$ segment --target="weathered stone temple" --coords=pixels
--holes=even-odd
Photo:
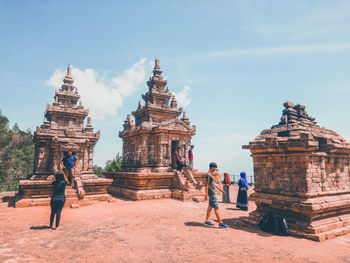
[[[135,124],[129,114],[124,123],[124,130],[118,134],[123,140],[123,172],[105,173],[106,176],[114,179],[113,185],[108,189],[111,193],[133,199],[143,199],[172,197],[182,199],[189,199],[203,195],[201,190],[204,173],[195,172],[191,172],[184,168],[183,173],[174,171],[175,165],[174,157],[176,152],[180,147],[183,163],[187,162],[187,153],[191,143],[191,137],[196,133],[196,127],[190,125],[190,121],[183,109],[178,107],[176,98],[168,89],[167,82],[162,76],[162,71],[159,66],[159,60],[156,59],[152,77],[147,82],[149,90],[142,97],[144,101],[144,106],[140,100],[137,110],[131,113],[135,118]],[[182,118],[179,117],[183,111]]]
[[[44,123],[34,131],[34,141],[35,147],[34,166],[33,173],[28,180],[21,180],[19,194],[20,200],[16,203],[16,207],[43,205],[49,205],[49,197],[52,192],[52,181],[54,177],[54,173],[61,169],[60,162],[65,152],[71,151],[77,156],[78,162],[75,172],[74,188],[67,187],[67,199],[66,204],[82,205],[87,204],[94,200],[106,200],[111,198],[107,193],[107,188],[113,180],[100,178],[92,172],[94,147],[100,136],[100,131],[95,133],[91,123],[91,118],[88,116],[86,125],[84,128],[84,122],[89,112],[81,103],[77,88],[73,84],[74,81],[71,75],[71,68],[69,65],[67,69],[67,74],[60,89],[56,91],[53,105],[47,104]]]
[[[315,120],[306,113],[305,106],[287,101],[284,105],[283,115],[280,123],[267,130],[263,130],[259,136],[242,148],[251,150],[254,163],[255,193],[252,198],[256,203],[257,209],[249,214],[250,221],[256,223],[266,214],[270,212],[281,215],[286,218],[292,234],[314,240],[320,241],[350,232],[350,145],[345,139],[334,132],[316,125]]]

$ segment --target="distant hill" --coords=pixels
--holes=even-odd
[[[33,168],[34,150],[33,135],[30,130],[24,131],[20,130],[16,123],[13,128],[9,128],[9,121],[7,117],[2,114],[0,109],[0,191],[8,191],[17,190],[19,178],[25,178],[27,174],[31,173]]]

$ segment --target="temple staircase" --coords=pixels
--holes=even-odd
[[[184,168],[181,172],[177,171],[174,171],[174,178],[175,186],[172,192],[172,198],[174,198],[182,200],[193,200],[199,202],[204,201],[205,194],[204,191],[203,186],[201,182],[197,182],[193,176],[191,171],[186,168]]]
[[[79,196],[77,190],[71,186],[68,186],[67,185],[65,195],[66,193],[66,198],[65,207],[76,208],[80,208],[78,207],[83,206],[91,204],[91,202],[86,198],[79,198]]]

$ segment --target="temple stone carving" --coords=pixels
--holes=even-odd
[[[105,173],[106,176],[114,179],[113,185],[109,188],[112,193],[135,199],[170,197],[171,196],[182,199],[189,199],[193,197],[202,195],[200,191],[203,178],[203,173],[193,173],[185,168],[182,173],[175,171],[176,166],[174,158],[175,152],[180,148],[183,163],[188,163],[188,158],[187,153],[191,144],[191,138],[196,132],[196,127],[190,125],[190,121],[183,109],[178,107],[177,101],[175,95],[169,91],[166,80],[162,77],[162,71],[159,66],[159,60],[156,59],[152,77],[147,81],[148,91],[142,97],[144,104],[139,100],[137,110],[131,113],[135,118],[135,123],[128,114],[123,126],[124,129],[119,134],[123,141],[123,171],[114,173]]]
[[[75,179],[74,183],[75,189],[71,189],[72,195],[72,199],[79,199],[81,204],[88,204],[88,197],[83,201],[85,195],[90,197],[90,201],[94,198],[103,199],[109,198],[105,190],[112,180],[99,178],[92,172],[94,147],[100,137],[100,131],[95,133],[91,123],[91,117],[88,117],[89,110],[84,108],[80,100],[80,96],[77,89],[73,84],[74,81],[71,75],[71,68],[69,65],[67,69],[67,74],[60,89],[56,90],[53,105],[47,104],[44,123],[34,131],[34,141],[35,147],[34,166],[33,173],[28,180],[20,180],[20,197],[22,198],[16,205],[17,207],[44,204],[48,204],[46,199],[51,193],[51,183],[54,177],[54,173],[61,169],[60,164],[62,158],[65,152],[71,151],[77,156],[78,162],[75,172]],[[84,127],[84,121],[87,118],[87,123]],[[76,191],[77,196],[73,196]]]
[[[320,241],[350,232],[350,144],[342,137],[333,131],[321,127],[317,125],[314,118],[308,116],[304,105],[297,104],[287,101],[284,105],[283,114],[280,123],[264,131],[247,145],[243,146],[243,149],[250,149],[254,163],[255,193],[253,197],[258,209],[250,213],[249,218],[251,222],[256,223],[266,214],[270,212],[282,215],[286,218],[292,234],[314,240]]]

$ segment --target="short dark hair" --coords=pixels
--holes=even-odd
[[[211,162],[209,165],[209,167],[210,169],[214,167],[217,168],[217,164],[215,162]]]
[[[194,147],[194,145],[189,146],[192,147]]]

